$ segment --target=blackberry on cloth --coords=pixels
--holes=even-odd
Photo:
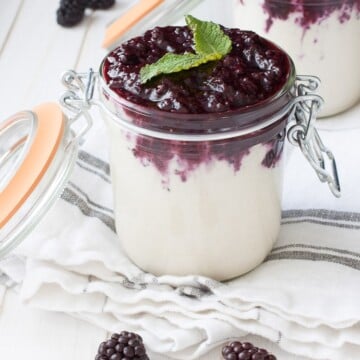
[[[99,347],[95,360],[121,360],[125,359],[144,360],[149,360],[149,357],[147,356],[145,347],[142,339],[140,335],[131,332],[123,331],[120,334],[114,333],[109,340],[102,342]]]
[[[222,355],[225,360],[276,360],[276,357],[268,352],[267,350],[255,347],[254,345],[248,342],[242,343],[238,341],[234,341],[227,345],[222,348]]]

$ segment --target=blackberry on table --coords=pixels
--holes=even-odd
[[[121,360],[125,359],[144,360],[149,360],[149,357],[147,356],[145,347],[142,339],[140,335],[131,332],[123,331],[120,334],[114,333],[109,340],[102,342],[99,347],[95,360]]]
[[[267,350],[255,347],[254,345],[248,342],[242,343],[238,341],[234,341],[227,345],[222,348],[222,355],[225,360],[276,360],[276,357],[268,352]]]
[[[108,9],[114,5],[115,4],[115,0],[87,0],[87,5],[85,6],[94,10],[104,10]]]
[[[85,8],[85,4],[84,0],[60,0],[60,6],[56,13],[57,17],[57,23],[65,27],[71,27],[76,25],[81,22],[84,16]]]
[[[87,0],[60,0],[60,7],[70,7],[74,8],[83,9],[83,10],[86,8]]]
[[[108,9],[114,5],[116,0],[60,0],[60,5],[56,13],[57,21],[58,24],[65,27],[71,27],[76,25],[81,22],[84,16],[85,9],[88,8],[95,10],[103,10]]]

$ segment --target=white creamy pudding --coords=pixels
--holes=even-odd
[[[318,92],[325,99],[325,105],[319,115],[323,117],[333,115],[345,110],[355,104],[360,98],[360,0],[315,1],[295,0],[290,1],[282,0],[233,0],[234,6],[235,25],[242,29],[252,30],[273,41],[289,53],[295,63],[297,73],[304,75],[317,75],[321,80],[322,84]]]
[[[112,166],[111,170],[115,196],[116,228],[125,250],[131,259],[143,269],[156,275],[167,274],[181,275],[200,274],[219,280],[229,279],[249,271],[261,263],[271,249],[278,235],[280,225],[281,205],[281,160],[273,168],[262,165],[270,146],[263,143],[250,148],[248,153],[242,158],[240,168],[237,172],[227,161],[212,160],[205,162],[189,173],[185,182],[179,174],[184,170],[181,159],[176,156],[170,160],[168,174],[163,176],[150,162],[140,160],[133,155],[136,147],[131,135],[112,120],[108,121],[111,151],[110,156]]]

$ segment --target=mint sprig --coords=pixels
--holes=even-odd
[[[219,25],[212,22],[202,21],[188,14],[185,18],[188,26],[193,33],[195,53],[187,53],[181,54],[167,53],[155,63],[145,65],[140,71],[140,79],[143,84],[155,77],[161,74],[167,74],[174,73],[196,67],[208,62],[222,59],[226,55],[231,51],[232,44],[230,39],[222,30]]]
[[[205,56],[211,55],[216,56],[216,60],[218,60],[225,56],[231,51],[232,45],[231,39],[223,32],[218,24],[211,22],[202,21],[188,14],[185,19],[188,26],[192,31],[194,35],[194,40],[195,50],[197,54],[201,54]]]

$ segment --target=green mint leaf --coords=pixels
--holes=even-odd
[[[212,22],[207,22],[199,20],[190,15],[186,15],[186,20],[187,24],[194,34],[194,42],[195,54],[191,53],[179,54],[167,53],[155,63],[146,65],[140,70],[140,79],[143,84],[155,77],[161,74],[169,74],[178,72],[199,66],[205,63],[212,61],[219,60],[229,53],[231,50],[232,45],[231,40],[222,30],[219,25]]]
[[[231,50],[232,44],[231,40],[222,30],[219,25],[212,22],[202,21],[188,14],[185,19],[188,26],[193,32],[194,36],[195,50],[197,54],[202,54],[209,55],[207,54],[217,53],[222,55],[222,57],[228,54]]]
[[[167,53],[161,58],[156,62],[152,64],[145,65],[140,71],[141,82],[145,83],[151,79],[161,74],[167,74],[174,73],[189,69],[211,61],[217,60],[221,59],[221,55],[217,54],[210,54],[205,56],[200,54],[194,54],[190,53],[180,54]]]

